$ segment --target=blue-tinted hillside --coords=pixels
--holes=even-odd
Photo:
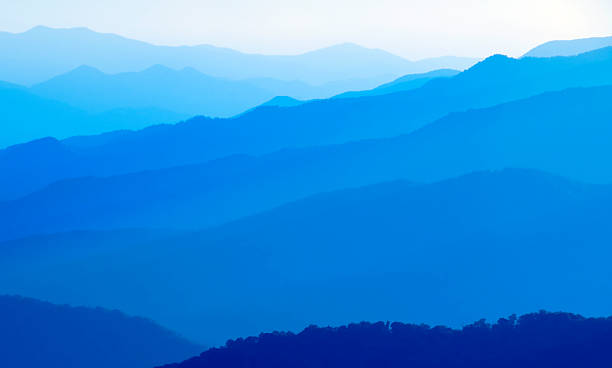
[[[90,67],[82,67],[32,87],[32,92],[47,98],[56,99],[88,111],[100,112],[117,108],[148,108],[152,107],[172,111],[190,116],[200,115],[229,117],[242,112],[263,102],[274,95],[274,91],[268,91],[250,83],[209,77],[192,69],[174,70],[158,65],[139,72],[125,73],[110,75]]]
[[[23,87],[4,83],[0,83],[0,148],[33,140],[39,138],[50,136],[61,138],[77,135],[96,134],[121,129],[140,129],[150,125],[178,121],[189,116],[157,108],[119,108],[97,113],[91,113],[59,101],[42,97]]]
[[[32,299],[13,296],[0,296],[0,364],[4,367],[37,368],[41,367],[56,368],[78,368],[82,367],[99,368],[105,367],[128,368],[149,368],[153,366],[184,359],[198,352],[201,348],[146,319],[129,317],[118,311],[113,311],[97,308],[72,307],[65,305],[56,305]]]
[[[590,315],[601,315],[612,308],[610,267],[612,232],[608,220],[612,214],[612,187],[576,183],[534,171],[508,170],[473,174],[433,184],[419,185],[401,181],[318,195],[203,232],[138,240],[133,234],[106,236],[106,247],[95,232],[80,234],[77,242],[70,236],[45,236],[0,244],[5,251],[0,259],[0,288],[7,292],[25,294],[57,302],[100,305],[150,317],[180,333],[207,345],[218,345],[230,337],[251,335],[268,330],[296,330],[311,323],[335,325],[364,320],[401,320],[458,325],[484,317],[491,318],[543,308],[551,310],[571,310]],[[32,249],[45,249],[43,257],[28,257]],[[63,246],[66,240],[82,247]]]
[[[391,82],[379,86],[371,90],[346,92],[333,97],[336,98],[350,98],[381,95],[415,89],[420,87],[435,78],[445,78],[452,77],[460,73],[459,71],[450,69],[441,69],[426,73],[418,74],[410,74],[399,78]]]
[[[234,119],[195,119],[182,124],[153,127],[141,131],[116,134],[105,140],[93,137],[57,142],[55,146],[64,146],[74,154],[75,159],[63,160],[52,157],[53,152],[39,150],[37,145],[21,147],[19,151],[45,158],[46,165],[42,161],[40,174],[32,173],[38,183],[48,183],[64,178],[88,175],[109,175],[198,163],[233,154],[265,154],[283,148],[342,143],[353,140],[389,137],[413,131],[452,112],[492,105],[537,94],[549,90],[560,90],[570,87],[612,84],[612,47],[576,57],[547,59],[527,58],[518,60],[495,55],[456,77],[434,79],[419,89],[379,96],[345,99],[324,100],[287,108],[263,107]],[[24,194],[39,188],[26,178],[10,171],[4,171],[10,179],[0,186],[0,198],[8,199],[7,192]],[[0,169],[12,166],[23,167],[19,155],[0,151]],[[97,145],[86,144],[91,140],[104,143]],[[11,156],[10,163],[6,163],[5,155]]]
[[[240,155],[201,164],[101,178],[90,177],[61,181],[21,199],[0,203],[0,218],[5,225],[0,230],[0,239],[14,238],[44,232],[66,231],[80,229],[110,229],[120,227],[162,227],[199,228],[217,224],[266,209],[318,192],[370,184],[401,178],[418,182],[434,181],[479,170],[512,167],[534,168],[589,182],[612,183],[612,172],[607,158],[611,156],[612,125],[609,118],[612,114],[612,87],[598,87],[551,93],[491,108],[453,114],[414,133],[392,139],[370,140],[340,145],[279,151],[273,154],[257,157]],[[80,157],[56,141],[39,141],[39,145],[48,145],[55,149],[54,157],[65,157],[65,161]],[[24,167],[8,168],[14,172],[22,170],[22,177],[36,177],[27,168],[39,168],[44,159],[33,155]],[[91,170],[87,160],[76,161],[71,170]]]
[[[547,42],[534,48],[525,54],[524,57],[544,57],[567,56],[572,56],[598,49],[612,46],[612,37],[598,37],[592,38],[570,40],[560,40]]]

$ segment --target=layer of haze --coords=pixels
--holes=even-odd
[[[228,47],[247,52],[275,54],[294,54],[338,43],[353,42],[364,46],[383,49],[411,59],[445,55],[470,56],[483,56],[500,53],[517,56],[540,43],[554,39],[568,39],[608,35],[612,34],[612,1],[607,0],[377,0],[127,0],[94,1],[90,0],[0,0],[0,31],[21,32],[34,26],[67,27],[86,26],[96,31],[114,33],[158,44],[178,45],[183,44],[209,44]]]

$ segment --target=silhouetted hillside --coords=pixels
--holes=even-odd
[[[0,296],[0,365],[4,367],[35,368],[45,367],[50,368],[105,368],[112,367],[149,368],[155,365],[164,364],[183,359],[197,353],[200,347],[185,340],[148,320],[140,318],[129,317],[117,311],[55,305],[41,301],[13,296]]]
[[[612,365],[612,357],[609,353],[609,348],[612,343],[612,318],[586,318],[572,314],[539,312],[541,313],[499,319],[497,323],[491,325],[482,320],[457,331],[441,326],[434,327],[397,323],[361,323],[335,328],[323,328],[312,326],[297,334],[277,332],[262,334],[256,337],[228,341],[224,347],[211,349],[196,357],[179,364],[170,364],[166,368],[283,368],[287,367],[302,368],[329,367],[396,368],[484,368],[497,367],[501,368],[590,367],[607,367]]]
[[[336,325],[363,320],[412,320],[456,326],[484,317],[491,318],[538,309],[572,310],[591,315],[602,315],[612,308],[609,260],[611,255],[612,230],[608,224],[612,211],[612,187],[576,183],[533,171],[509,170],[499,172],[479,173],[433,184],[412,184],[401,181],[317,195],[270,211],[198,233],[179,234],[172,237],[141,239],[129,234],[104,235],[108,241],[100,241],[96,232],[84,233],[67,247],[61,236],[44,236],[0,244],[5,251],[0,259],[0,289],[64,303],[113,306],[128,313],[146,315],[184,335],[209,346],[216,345],[233,336],[247,336],[267,330],[295,330],[311,323]],[[41,257],[29,257],[28,249],[45,249]]]
[[[198,118],[182,124],[154,127],[140,131],[113,135],[99,147],[83,142],[91,139],[100,143],[100,138],[81,138],[59,143],[74,153],[75,158],[63,161],[44,151],[38,151],[28,154],[43,157],[48,164],[39,163],[43,168],[40,173],[28,172],[39,183],[48,183],[65,178],[92,175],[110,175],[197,163],[234,154],[265,154],[283,148],[342,143],[353,140],[389,137],[411,132],[452,112],[494,105],[502,102],[530,96],[549,90],[560,90],[568,87],[612,84],[612,47],[571,58],[528,58],[517,60],[501,56],[495,56],[452,78],[438,78],[415,90],[371,97],[324,100],[287,108],[261,107],[232,120]],[[9,179],[2,183],[0,198],[11,199],[2,193],[11,191],[25,194],[40,188],[18,173],[3,169],[7,167],[23,167],[18,156],[11,154],[12,160],[9,164],[1,157],[8,153],[0,152],[0,167]]]
[[[260,157],[234,156],[202,164],[129,174],[107,178],[84,178],[61,181],[21,199],[0,204],[0,219],[7,225],[0,230],[0,239],[9,239],[44,232],[69,231],[79,229],[108,229],[120,227],[160,227],[199,228],[222,223],[319,192],[370,184],[401,178],[418,182],[434,181],[479,170],[512,167],[534,168],[589,182],[612,183],[612,170],[606,158],[611,156],[612,126],[608,118],[612,115],[612,86],[551,93],[495,107],[451,115],[412,134],[391,139],[362,141],[343,145],[287,150]],[[41,140],[40,145],[47,144],[58,150],[50,158],[34,156],[28,161],[22,160],[23,177],[37,174],[47,159],[65,156],[70,159],[76,155],[58,142]],[[91,171],[86,160],[66,169]]]
[[[534,48],[525,54],[524,57],[544,57],[567,56],[572,56],[599,49],[612,46],[612,37],[600,37],[596,38],[592,38],[569,40],[560,40],[547,42]]]
[[[474,64],[476,59],[451,57],[428,59],[412,62],[381,50],[369,49],[352,44],[342,44],[294,56],[245,54],[234,50],[207,45],[175,47],[157,46],[111,34],[97,33],[86,28],[56,29],[45,27],[36,27],[26,32],[17,34],[0,32],[0,49],[11,56],[0,61],[0,80],[27,85],[38,83],[83,65],[90,65],[108,73],[117,73],[143,70],[158,63],[176,69],[192,67],[205,74],[217,77],[236,79],[257,78],[272,78],[290,81],[297,80],[312,84],[321,84],[335,81],[360,78],[382,78],[381,82],[408,73],[417,73],[443,68],[465,69]]]

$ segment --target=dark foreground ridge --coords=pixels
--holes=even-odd
[[[312,326],[297,334],[276,332],[227,342],[226,346],[209,350],[196,357],[182,363],[165,366],[165,368],[187,368],[230,367],[251,368],[261,367],[272,368],[290,367],[295,368],[341,367],[382,368],[402,367],[423,368],[442,367],[446,368],[463,367],[477,368],[482,367],[539,367],[612,367],[612,318],[585,318],[574,314],[541,312],[518,317],[501,318],[496,324],[491,325],[482,320],[458,330],[442,327],[396,323],[362,323],[336,328],[321,328]]]

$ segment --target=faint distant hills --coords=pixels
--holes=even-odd
[[[249,79],[240,81],[207,76],[191,68],[175,70],[157,64],[143,71],[114,74],[107,74],[89,66],[81,66],[71,71],[29,88],[0,81],[0,112],[6,122],[0,128],[0,147],[7,146],[49,136],[61,139],[69,136],[98,134],[115,130],[138,130],[147,126],[165,123],[175,123],[192,116],[201,115],[212,117],[229,117],[237,115],[257,106],[288,105],[296,106],[308,100],[331,97],[352,87],[352,83],[331,83],[319,86],[312,86],[299,81],[287,82],[266,78]],[[401,83],[394,87],[371,91],[363,91],[364,95],[390,93],[401,90],[413,89],[431,79],[408,75],[401,79],[417,79],[408,83]],[[445,75],[445,70],[430,72],[431,75]],[[283,105],[283,97],[274,96],[290,96]],[[362,80],[359,85],[367,85]]]
[[[210,76],[233,79],[272,78],[287,81],[299,81],[316,85],[345,80],[376,79],[375,85],[405,74],[424,72],[441,68],[464,69],[474,64],[477,60],[469,58],[447,57],[410,61],[381,50],[368,49],[352,44],[342,44],[294,56],[280,56],[247,54],[228,49],[208,45],[175,47],[157,46],[111,34],[101,34],[85,28],[55,29],[44,27],[36,27],[26,32],[17,34],[0,33],[0,49],[12,57],[0,60],[0,80],[27,85],[39,83],[83,65],[89,65],[106,73],[117,73],[143,70],[157,63],[175,69],[190,67]]]
[[[31,86],[30,91],[45,98],[54,99],[88,111],[98,112],[118,108],[149,108],[153,107],[189,116],[202,115],[212,117],[229,117],[234,116],[277,96],[290,96],[297,99],[313,99],[327,98],[345,90],[348,86],[332,83],[319,86],[314,86],[298,81],[287,82],[279,80],[260,78],[238,80],[211,77],[201,73],[192,68],[174,70],[161,65],[155,65],[143,71],[114,74],[106,74],[92,67],[83,66],[44,82]]]
[[[15,296],[0,296],[0,360],[4,367],[36,368],[41,367],[56,368],[79,367],[101,368],[105,367],[130,368],[146,368],[185,359],[192,355],[199,353],[200,347],[186,340],[148,320],[141,318],[129,317],[118,311],[112,311],[99,308],[72,307],[65,305],[57,305],[32,299]]]
[[[253,335],[266,330],[297,330],[311,323],[326,325],[366,320],[411,320],[455,326],[482,318],[491,318],[543,308],[550,310],[576,310],[589,315],[604,315],[612,304],[609,281],[612,234],[608,221],[612,213],[612,187],[579,183],[536,171],[518,169],[475,173],[426,185],[397,181],[319,194],[208,230],[153,237],[132,232],[112,236],[95,232],[39,236],[0,244],[0,288],[4,291],[75,304],[109,305],[131,314],[139,312],[178,332],[207,345],[217,345],[232,337]],[[238,198],[227,206],[240,207],[242,199]],[[269,176],[266,186],[276,178]],[[139,187],[146,192],[149,184]],[[454,148],[447,155],[456,155]]]
[[[18,143],[48,136],[63,138],[76,135],[86,135],[125,129],[141,129],[152,124],[170,123],[186,119],[189,115],[150,106],[137,108],[126,106],[113,108],[105,111],[95,112],[89,112],[69,104],[37,95],[27,88],[6,83],[0,83],[0,116],[2,120],[0,127],[0,147],[4,147]],[[95,94],[96,88],[81,90],[80,94]]]
[[[416,89],[424,85],[428,82],[436,78],[453,77],[461,72],[457,70],[447,69],[439,69],[427,73],[411,74],[406,75],[372,89],[359,91],[352,91],[341,93],[332,97],[336,99],[341,98],[353,98],[360,97],[375,96]],[[296,99],[289,96],[278,96],[260,105],[263,106],[269,106],[288,107],[297,106],[311,101],[305,101]]]
[[[373,368],[491,368],[541,368],[545,367],[572,368],[579,366],[600,367],[612,364],[612,359],[607,348],[612,342],[612,318],[586,318],[566,313],[549,313],[542,311],[518,317],[514,315],[491,324],[483,320],[465,326],[461,329],[451,329],[447,327],[384,322],[372,323],[361,322],[335,328],[311,326],[299,333],[285,332],[263,333],[256,337],[240,338],[228,341],[223,347],[214,348],[183,362],[164,366],[168,368],[232,368],[255,367],[277,368],[348,367]]]
[[[571,56],[606,47],[612,46],[612,36],[610,37],[606,37],[590,38],[570,40],[563,40],[551,41],[538,46],[526,53],[523,57],[543,57],[566,56]]]
[[[91,67],[82,66],[70,72],[33,86],[30,90],[40,96],[61,101],[85,110],[99,112],[120,107],[145,108],[152,106],[190,116],[198,115],[230,117],[256,105],[275,95],[273,91],[267,91],[254,84],[210,77],[191,69],[174,70],[158,65],[139,72],[124,73],[109,75]]]
[[[514,59],[499,55],[491,57],[460,74],[453,77],[432,79],[420,88],[385,95],[315,101],[297,106],[283,108],[264,106],[232,119],[215,119],[197,118],[181,124],[151,127],[138,132],[118,132],[101,136],[79,137],[61,141],[49,139],[16,146],[0,151],[0,168],[6,175],[6,180],[0,182],[0,199],[14,199],[39,189],[57,180],[82,176],[107,176],[139,171],[159,169],[180,165],[196,164],[236,154],[262,155],[284,148],[339,144],[355,140],[391,137],[412,132],[450,113],[491,106],[518,99],[530,97],[547,91],[612,84],[612,48],[606,48],[574,57]],[[590,91],[573,91],[565,101],[568,105],[551,105],[541,112],[549,123],[551,115],[566,109],[599,103],[599,99],[582,99],[579,95],[590,93],[607,98],[607,89]],[[606,103],[596,109],[583,111],[585,116],[597,113]],[[603,119],[607,115],[594,115],[593,119]],[[529,104],[525,111],[538,108]],[[581,99],[581,104],[568,98]],[[552,127],[551,134],[557,131]]]
[[[350,98],[380,95],[409,90],[418,88],[424,85],[433,79],[437,78],[452,77],[460,73],[460,71],[451,69],[439,69],[427,73],[413,74],[403,76],[391,82],[383,84],[371,90],[359,91],[349,91],[333,97],[336,98]]]

